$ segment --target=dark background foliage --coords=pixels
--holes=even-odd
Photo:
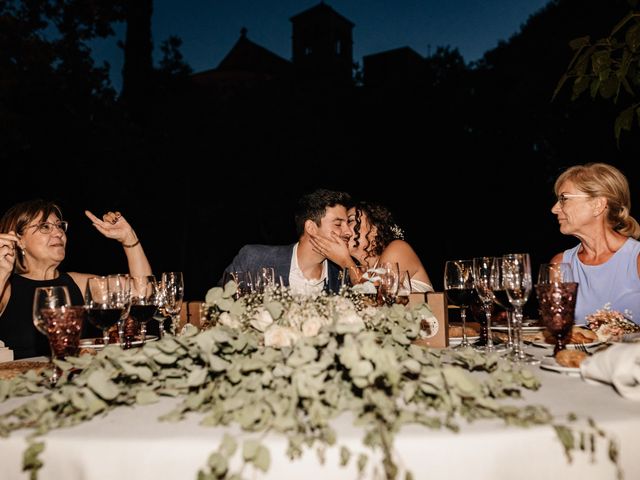
[[[624,0],[555,0],[528,20],[521,30],[475,63],[467,65],[456,49],[441,47],[425,60],[426,73],[420,82],[373,87],[365,85],[322,88],[274,82],[220,90],[195,85],[179,53],[180,40],[173,37],[163,44],[165,56],[154,70],[149,59],[151,0],[141,2],[70,1],[0,2],[0,153],[2,182],[0,211],[25,198],[42,197],[59,201],[70,223],[68,253],[64,269],[104,273],[127,269],[121,247],[97,234],[82,212],[87,208],[96,213],[119,209],[135,227],[155,271],[184,270],[187,298],[202,298],[243,243],[289,243],[294,242],[293,208],[299,195],[318,187],[346,190],[356,197],[380,202],[389,206],[425,265],[437,289],[441,289],[444,260],[527,250],[535,266],[578,241],[561,235],[550,209],[555,201],[552,188],[556,176],[569,165],[601,160],[616,165],[630,178],[633,205],[638,205],[638,129],[623,133],[617,147],[612,124],[621,107],[610,100],[572,99],[569,86],[551,102],[552,94],[571,57],[569,40],[588,34],[596,38],[605,37],[630,8]],[[127,20],[123,93],[119,98],[110,86],[105,67],[94,64],[87,41],[111,34],[113,23]],[[61,34],[53,40],[43,33],[54,24]]]

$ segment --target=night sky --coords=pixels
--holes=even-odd
[[[531,15],[547,4],[548,0],[461,0],[454,2],[434,0],[397,0],[393,1],[373,0],[334,0],[326,3],[355,24],[353,32],[354,46],[354,60],[362,64],[362,56],[404,46],[410,47],[426,57],[439,46],[457,47],[467,62],[478,60],[488,50],[517,32]],[[201,0],[155,0],[152,27],[156,62],[160,60],[159,44],[170,35],[178,35],[183,41],[182,52],[186,61],[195,72],[215,68],[238,40],[241,27],[247,27],[249,39],[287,59],[291,59],[291,17],[319,3],[315,0],[227,0],[223,1]],[[117,38],[122,38],[125,27],[121,25],[116,38],[112,37],[95,44],[95,56],[99,61],[106,60],[111,64],[112,82],[118,90],[121,83],[122,51],[116,47]]]

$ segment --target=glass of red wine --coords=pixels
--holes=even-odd
[[[140,339],[143,346],[146,340],[146,325],[158,311],[159,298],[158,285],[154,276],[150,275],[148,276],[134,276],[130,277],[131,293],[131,304],[129,314],[140,330]]]
[[[105,346],[109,344],[109,329],[119,322],[126,308],[120,300],[117,293],[110,290],[110,283],[108,277],[103,276],[99,277],[92,277],[88,279],[85,294],[85,307],[87,311],[87,320],[92,324],[103,331],[103,343]]]
[[[475,290],[473,272],[473,260],[450,260],[445,263],[444,280],[444,287],[447,297],[449,303],[460,308],[460,314],[462,325],[462,339],[460,343],[455,349],[470,347],[466,332],[466,312],[474,297]]]

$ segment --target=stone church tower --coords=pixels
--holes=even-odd
[[[316,84],[335,85],[347,85],[352,83],[353,71],[353,46],[352,31],[354,24],[323,2],[290,18],[292,25],[292,62],[299,80]]]

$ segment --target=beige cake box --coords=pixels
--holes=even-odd
[[[449,343],[448,312],[447,300],[444,292],[431,292],[427,293],[410,293],[409,305],[420,303],[427,303],[438,321],[437,329],[435,327],[435,332],[432,336],[425,338],[421,338],[418,343],[421,345],[437,348],[443,348],[448,347]]]
[[[3,342],[1,340],[0,342],[0,363],[5,362],[13,361],[14,356],[13,351],[7,347],[5,347]]]

